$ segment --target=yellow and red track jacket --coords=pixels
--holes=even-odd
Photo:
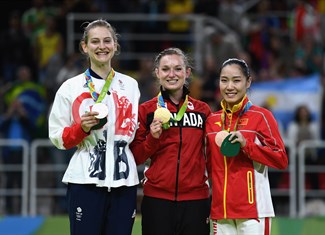
[[[212,181],[212,196],[211,219],[217,220],[222,219],[256,218],[273,217],[274,213],[268,177],[268,167],[279,169],[285,169],[288,165],[288,159],[283,141],[279,132],[277,123],[272,113],[267,109],[251,104],[246,95],[240,104],[234,106],[232,110],[226,110],[226,104],[222,102],[222,110],[215,112],[208,117],[206,125],[206,135],[208,164],[209,175]],[[232,131],[236,130],[241,132],[247,141],[246,146],[242,148],[237,156],[233,157],[229,157],[223,156],[215,142],[215,135],[222,130]]]

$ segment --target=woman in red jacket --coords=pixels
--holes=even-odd
[[[250,86],[252,81],[248,67],[245,61],[233,58],[225,61],[221,66],[219,85],[222,98],[221,105],[222,109],[210,115],[207,120],[206,127],[207,154],[209,165],[209,171],[212,181],[212,196],[211,217],[213,224],[214,234],[223,235],[240,235],[250,234],[267,235],[271,234],[271,217],[274,217],[274,213],[268,177],[268,167],[279,169],[285,169],[288,164],[288,160],[284,144],[279,132],[277,122],[269,110],[252,104],[245,93]]]
[[[206,159],[204,153],[204,128],[206,119],[211,112],[210,107],[205,103],[190,97],[186,84],[186,79],[191,75],[191,69],[188,59],[179,48],[167,48],[156,57],[154,64],[154,72],[159,81],[161,86],[159,94],[155,97],[139,106],[139,126],[134,140],[130,147],[135,157],[137,164],[142,164],[149,160],[149,167],[145,170],[143,182],[144,196],[141,207],[142,219],[142,235],[159,235],[180,234],[187,235],[208,235],[210,230],[209,221],[210,206],[209,197],[209,189],[206,165]]]

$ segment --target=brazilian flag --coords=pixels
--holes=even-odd
[[[24,118],[24,124],[27,124],[29,128],[34,132],[29,134],[37,134],[39,130],[43,128],[45,124],[47,107],[46,96],[46,90],[41,86],[31,81],[28,81],[15,84],[4,97],[7,108],[14,104],[14,102],[19,102],[23,107],[26,114]],[[17,133],[15,130],[12,134]],[[17,135],[16,138],[20,138]],[[15,119],[14,117],[10,119]]]

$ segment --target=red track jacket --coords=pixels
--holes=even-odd
[[[207,153],[209,169],[209,173],[212,178],[212,198],[211,219],[227,219],[252,218],[273,217],[274,213],[268,177],[268,167],[279,169],[285,169],[288,164],[288,160],[284,144],[280,135],[276,121],[271,112],[268,110],[258,106],[247,104],[249,98],[245,97],[242,102],[234,107],[232,111],[225,110],[225,104],[221,103],[224,109],[210,115],[207,120],[206,127]],[[215,142],[215,138],[216,134],[224,129],[233,131],[236,124],[238,129],[246,139],[246,146],[242,148],[237,156],[233,157],[229,157],[223,156]],[[245,108],[245,112],[241,111]]]
[[[130,147],[135,157],[137,164],[143,164],[146,160],[150,158],[150,167],[145,171],[144,188],[144,195],[152,197],[176,201],[204,199],[209,197],[209,187],[207,182],[206,159],[204,153],[204,129],[206,119],[211,112],[210,107],[204,102],[189,97],[187,109],[182,119],[178,122],[174,123],[170,122],[170,128],[163,131],[159,139],[154,139],[150,133],[150,125],[153,119],[154,112],[157,108],[157,96],[139,106],[139,126],[134,140]],[[173,104],[166,94],[162,90],[162,95],[167,107],[174,117],[175,117],[184,100],[178,105]]]

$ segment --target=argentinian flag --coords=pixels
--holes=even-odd
[[[252,83],[248,96],[253,103],[260,106],[267,106],[272,112],[277,120],[281,122],[285,130],[289,122],[293,119],[295,110],[298,106],[303,104],[307,106],[310,110],[314,119],[320,123],[322,106],[322,97],[323,91],[319,73],[311,76],[302,77],[288,78],[274,81],[258,82]]]

